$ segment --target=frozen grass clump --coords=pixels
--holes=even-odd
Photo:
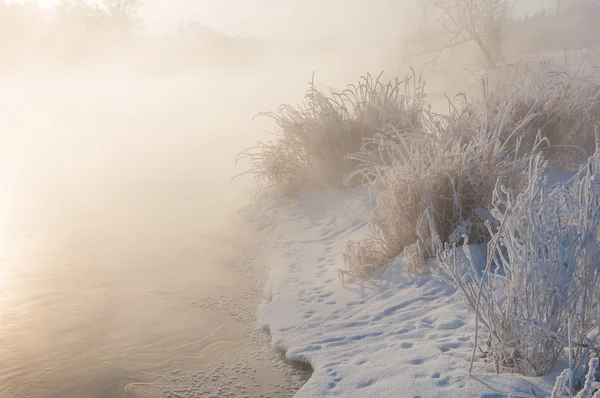
[[[581,388],[573,398],[600,398],[600,383],[595,381],[599,361],[597,357],[593,357],[589,361],[585,375],[583,377]],[[557,378],[551,394],[550,398],[562,398],[566,395],[572,398],[574,387],[569,385],[569,381],[573,379],[573,375],[570,369],[565,369]]]
[[[485,243],[489,237],[485,222],[490,216],[488,210],[491,204],[496,181],[500,179],[508,186],[518,190],[524,185],[529,156],[518,156],[508,150],[499,133],[503,120],[497,118],[481,121],[473,106],[463,98],[463,102],[457,106],[451,105],[449,116],[427,113],[423,120],[427,130],[419,134],[401,133],[377,135],[366,143],[361,151],[352,157],[362,162],[354,173],[368,186],[375,205],[366,215],[371,231],[364,240],[348,243],[345,258],[349,273],[358,278],[371,278],[374,272],[404,252],[408,273],[421,274],[426,270],[425,259],[436,255],[438,237],[445,242],[460,242],[465,234],[474,242]],[[542,142],[539,138],[530,151],[536,151]],[[520,125],[514,127],[517,135]]]
[[[545,175],[547,163],[539,154],[530,160],[528,186],[521,193],[499,182],[494,190],[491,212],[494,221],[487,223],[490,240],[487,246],[487,260],[484,271],[473,260],[465,238],[463,249],[469,261],[466,266],[457,260],[456,244],[446,244],[438,254],[440,265],[438,275],[455,286],[463,293],[477,320],[475,347],[484,351],[486,361],[498,371],[516,372],[528,376],[546,376],[570,345],[575,374],[587,362],[590,353],[598,349],[598,330],[600,251],[600,200],[596,167],[599,156],[590,158],[588,165],[582,168],[571,186],[562,185],[549,189]],[[485,340],[478,338],[479,324],[486,332]]]
[[[584,61],[575,72],[567,69],[552,70],[548,64],[544,64],[536,71],[528,67],[510,66],[499,72],[498,80],[486,94],[487,111],[494,114],[506,113],[503,137],[514,147],[517,138],[521,138],[521,148],[526,150],[534,144],[538,132],[549,141],[549,147],[544,149],[544,156],[552,162],[559,161],[559,168],[564,167],[565,163],[583,163],[594,151],[594,127],[600,120],[600,85],[597,79],[589,70]],[[514,126],[526,119],[529,121],[520,129],[518,136],[511,136],[507,133],[514,131]]]
[[[258,114],[273,119],[278,127],[274,140],[260,143],[255,147],[238,154],[238,159],[248,158],[251,165],[248,173],[254,175],[259,192],[289,193],[301,188],[319,189],[342,186],[347,173],[353,170],[356,164],[352,159],[348,159],[346,155],[359,151],[364,141],[381,132],[388,125],[399,131],[416,131],[420,129],[425,95],[423,82],[415,76],[401,80],[397,78],[384,83],[380,77],[374,78],[368,74],[355,85],[350,85],[346,90],[339,92],[331,90],[327,92],[318,89],[312,81],[303,104],[298,106],[282,105],[277,111]]]
[[[574,75],[562,70],[554,72],[544,66],[536,72],[529,68],[521,69],[515,66],[499,73],[493,86],[484,78],[482,87],[483,97],[479,103],[471,101],[463,94],[450,101],[447,114],[435,114],[428,110],[422,113],[421,130],[417,133],[401,131],[377,135],[364,141],[360,151],[350,156],[360,164],[350,176],[356,181],[368,186],[376,206],[366,215],[371,231],[364,240],[347,244],[346,259],[349,273],[360,278],[371,277],[375,271],[403,252],[409,273],[420,274],[427,269],[425,259],[436,255],[438,239],[445,243],[456,243],[466,234],[472,243],[485,243],[491,238],[484,221],[491,219],[490,211],[496,180],[517,193],[526,186],[528,161],[539,151],[552,161],[555,169],[578,167],[594,149],[594,124],[600,115],[600,87],[594,77],[583,73],[583,65]]]

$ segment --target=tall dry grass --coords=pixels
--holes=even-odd
[[[371,277],[376,271],[401,253],[405,254],[408,272],[418,275],[426,270],[426,258],[436,256],[438,239],[445,243],[456,243],[466,234],[472,243],[485,243],[491,238],[484,222],[492,219],[490,208],[497,180],[517,192],[527,185],[527,168],[529,160],[539,151],[549,158],[557,169],[581,163],[594,149],[594,125],[600,116],[600,86],[593,75],[583,73],[583,65],[574,74],[566,70],[552,71],[544,64],[538,71],[528,68],[510,67],[495,76],[493,82],[482,79],[482,99],[470,101],[466,95],[459,95],[449,102],[448,114],[437,114],[423,110],[421,130],[416,133],[396,132],[377,135],[367,140],[359,152],[350,156],[360,165],[350,176],[368,186],[375,203],[375,207],[366,214],[371,232],[361,241],[348,243],[345,259],[350,273],[359,278]]]
[[[318,89],[313,79],[306,94],[304,103],[296,107],[282,104],[277,111],[258,114],[273,119],[278,128],[272,141],[259,142],[257,146],[240,153],[237,160],[244,159],[251,161],[248,173],[256,178],[258,192],[274,192],[288,194],[300,188],[320,189],[343,186],[345,174],[352,171],[356,164],[354,160],[347,158],[348,154],[359,151],[364,141],[381,132],[386,125],[401,131],[420,130],[425,96],[424,83],[414,75],[403,79],[396,78],[386,82],[379,76],[366,75],[357,83],[342,91]]]
[[[485,353],[487,361],[497,370],[515,372],[530,376],[541,376],[549,374],[559,358],[570,345],[574,373],[585,366],[591,354],[598,350],[598,312],[600,301],[598,286],[600,271],[600,191],[598,187],[598,155],[591,158],[589,165],[583,166],[570,187],[564,184],[549,189],[547,182],[547,163],[538,153],[530,162],[528,184],[524,191],[518,192],[498,183],[495,189],[491,212],[498,226],[487,225],[491,238],[488,244],[487,262],[483,272],[472,258],[470,249],[465,242],[463,249],[469,262],[457,261],[457,245],[446,244],[439,252],[440,267],[439,275],[459,289],[476,315],[478,323],[485,328]]]
[[[377,270],[404,252],[408,273],[421,275],[426,269],[426,258],[436,256],[439,236],[445,242],[459,242],[465,234],[474,242],[485,243],[490,236],[484,224],[490,217],[488,209],[492,201],[492,195],[497,179],[517,190],[526,184],[526,173],[529,156],[516,156],[516,149],[509,148],[500,135],[502,119],[492,118],[480,121],[473,109],[473,104],[463,100],[460,105],[451,107],[450,114],[445,116],[428,113],[425,118],[427,129],[417,134],[396,133],[376,136],[365,144],[362,151],[351,156],[362,163],[354,173],[367,183],[375,205],[367,214],[370,232],[362,241],[348,243],[345,258],[350,274],[360,278],[371,278]],[[544,141],[540,138],[530,149],[530,153],[535,153]],[[524,123],[513,127],[516,135]]]
[[[600,109],[600,85],[582,63],[573,73],[568,70],[553,71],[546,64],[535,70],[528,67],[512,66],[489,79],[482,79],[482,98],[472,101],[465,95],[459,95],[449,102],[448,113],[435,114],[425,104],[424,83],[416,77],[383,81],[381,75],[376,78],[368,75],[344,91],[322,91],[311,81],[304,103],[297,107],[282,105],[277,111],[259,114],[274,119],[278,127],[274,139],[241,153],[237,158],[250,160],[250,173],[257,179],[257,192],[289,194],[301,188],[319,189],[366,185],[376,205],[366,215],[371,232],[361,241],[348,243],[345,259],[351,275],[366,279],[403,252],[408,259],[408,271],[416,275],[425,271],[425,259],[436,255],[438,239],[445,243],[457,243],[466,235],[474,243],[485,243],[491,238],[485,223],[493,219],[490,212],[494,189],[498,180],[517,193],[526,186],[528,161],[540,151],[559,167],[576,162],[593,150],[593,125],[598,120]]]
[[[581,65],[574,73],[568,70],[552,71],[545,66],[536,71],[516,66],[499,73],[492,82],[483,78],[481,100],[469,100],[465,94],[454,97],[446,114],[435,114],[424,103],[423,86],[419,80],[394,80],[384,84],[369,76],[342,93],[324,93],[311,84],[305,105],[297,108],[282,106],[277,112],[265,114],[277,122],[279,129],[276,139],[239,155],[252,160],[252,170],[262,191],[292,192],[296,189],[338,187],[345,184],[367,187],[374,206],[366,212],[370,232],[360,241],[348,243],[345,258],[349,274],[361,279],[374,277],[379,269],[403,253],[407,272],[418,275],[427,271],[426,258],[437,256],[440,264],[433,272],[463,292],[479,323],[487,329],[484,354],[497,371],[511,371],[534,376],[547,375],[570,344],[575,373],[586,363],[600,340],[600,230],[600,136],[594,136],[594,126],[600,117],[600,83]],[[552,164],[554,169],[582,165],[582,157],[587,160],[571,186],[547,187],[546,174]],[[468,244],[487,244],[485,270],[473,260]],[[457,259],[460,245],[468,261]],[[474,347],[483,349],[477,334]]]
[[[515,65],[504,68],[486,93],[487,112],[491,114],[504,114],[505,124],[501,127],[508,131],[501,134],[514,148],[517,138],[521,138],[521,147],[525,150],[531,147],[538,133],[548,139],[548,146],[544,150],[544,156],[552,162],[563,166],[567,163],[583,164],[594,151],[594,127],[600,120],[600,83],[585,58],[575,66],[554,70],[549,63],[542,63],[539,68],[534,69],[526,65]],[[529,120],[520,130],[518,136],[509,135],[515,125],[520,124],[525,118]]]

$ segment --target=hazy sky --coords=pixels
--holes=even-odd
[[[401,30],[402,8],[403,0],[174,0],[146,0],[145,12],[147,20],[152,20],[155,27],[172,21],[196,19],[209,25],[222,32],[233,34],[257,36],[306,38],[326,37],[343,35],[348,36],[397,36]]]
[[[204,23],[223,33],[247,36],[305,38],[337,37],[341,36],[359,38],[385,37],[390,38],[398,37],[406,20],[406,4],[414,0],[142,0],[144,4],[142,15],[148,31],[162,33],[168,32],[180,22],[188,22],[194,20]],[[555,0],[517,0],[516,4],[518,13],[531,12],[544,7],[552,6]],[[50,6],[59,2],[59,0],[35,0],[41,5]]]
[[[329,37],[342,35],[348,37],[378,37],[397,38],[403,27],[411,19],[407,12],[407,4],[415,4],[418,0],[145,0],[147,18],[155,28],[163,26],[168,19],[167,26],[172,25],[172,21],[179,21],[187,19],[195,19],[205,23],[225,33],[256,36],[306,38]],[[531,13],[545,7],[552,7],[556,0],[514,0],[517,14]]]
[[[336,36],[369,37],[391,36],[396,38],[401,30],[404,0],[142,0],[144,4],[142,14],[147,30],[155,32],[163,32],[171,30],[180,22],[188,22],[194,20],[204,23],[224,33],[249,36],[300,38],[311,38]],[[32,0],[45,7],[49,7],[58,4],[60,0]],[[93,3],[100,0],[89,0]]]

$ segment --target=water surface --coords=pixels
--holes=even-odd
[[[283,396],[292,394],[306,377],[303,372],[283,363],[268,345],[268,336],[256,327],[256,308],[262,297],[265,272],[260,250],[238,210],[248,202],[245,184],[230,184],[234,154],[252,143],[250,120],[254,98],[230,96],[233,81],[195,80],[134,81],[136,80],[30,79],[4,81],[2,87],[0,129],[0,323],[0,397],[82,397],[169,396],[175,397],[264,395]]]

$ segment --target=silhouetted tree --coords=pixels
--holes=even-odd
[[[427,24],[427,28],[419,30],[411,39],[407,47],[427,48],[417,55],[427,54],[431,55],[429,62],[433,62],[446,51],[467,43],[475,43],[489,66],[495,67],[497,63],[503,62],[502,48],[505,28],[512,17],[512,7],[507,0],[427,0],[426,5],[426,14],[428,18],[432,19],[432,23]]]
[[[141,20],[138,15],[140,9],[142,5],[141,0],[103,0],[99,9],[100,12],[104,20],[111,28],[115,29],[121,37],[126,37],[130,35],[138,28],[141,23]]]

